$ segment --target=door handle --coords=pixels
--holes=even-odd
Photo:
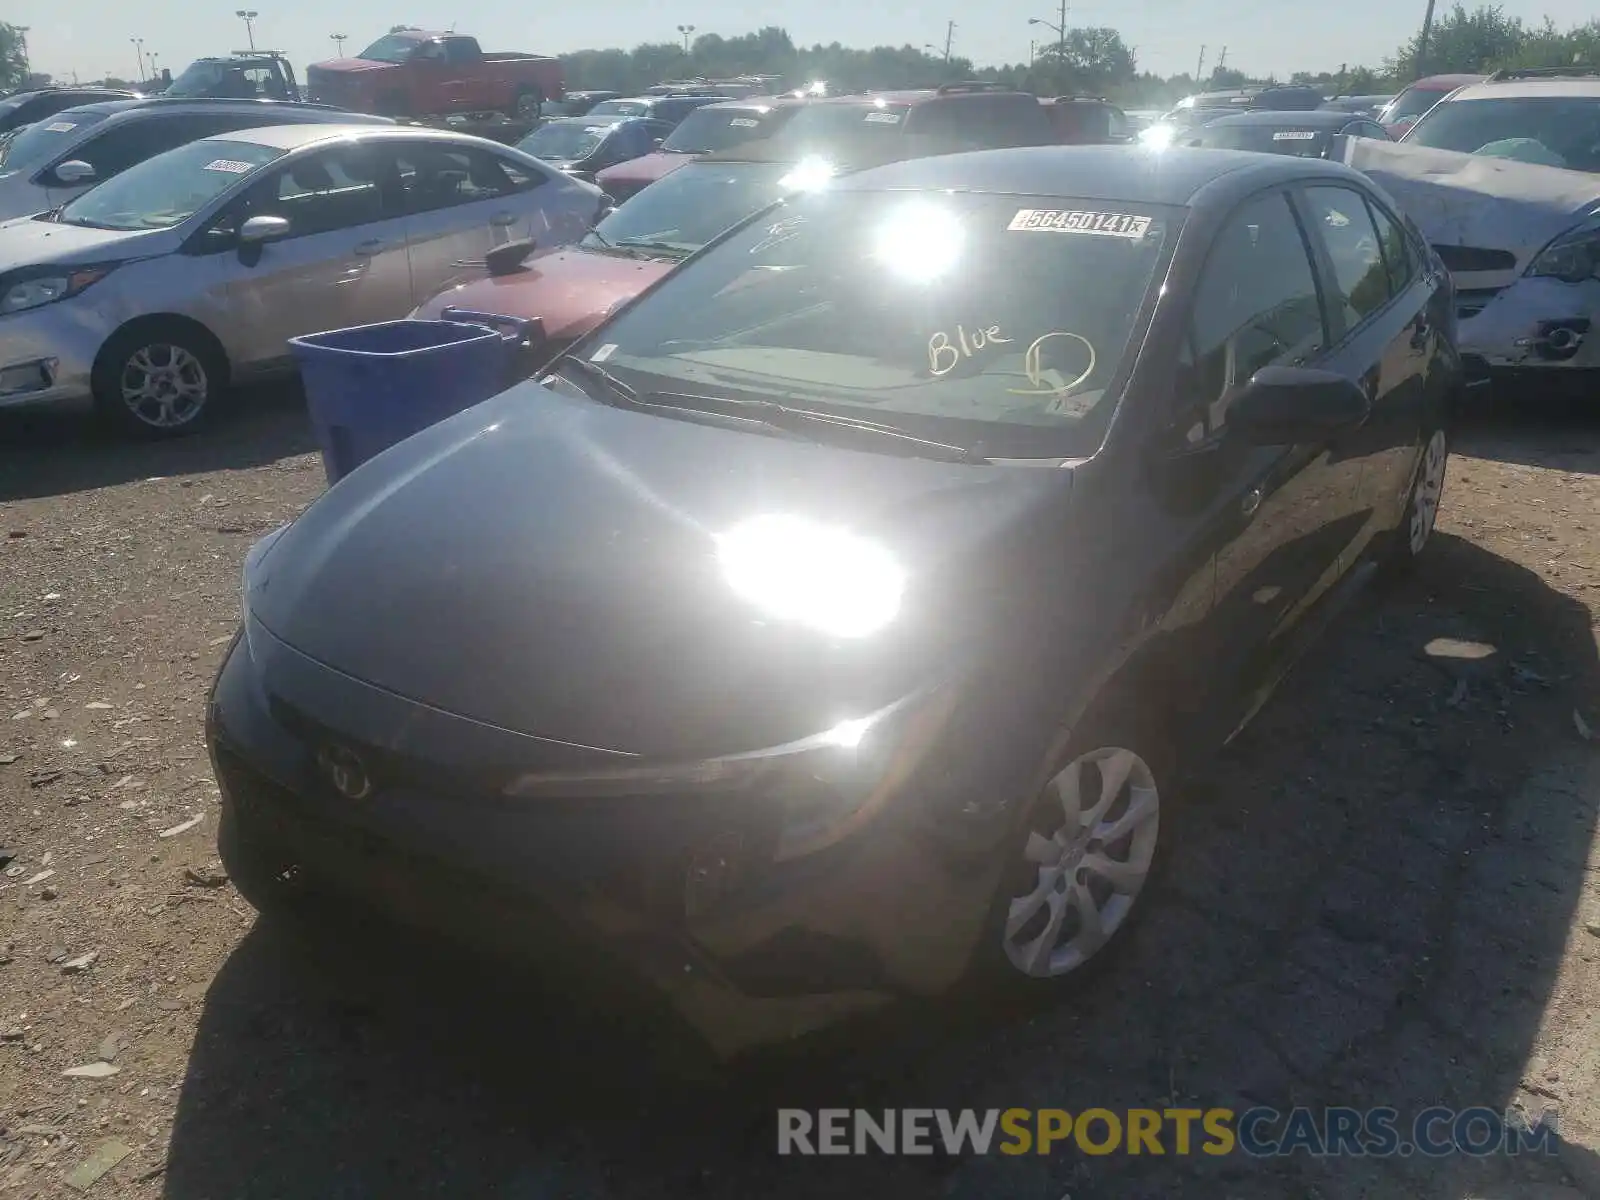
[[[518,218],[516,214],[512,213],[497,213],[490,217],[491,225],[497,227],[508,227],[516,224]]]
[[[358,257],[373,257],[388,248],[386,243],[380,240],[374,239],[357,244],[352,251]]]

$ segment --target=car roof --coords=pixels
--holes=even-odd
[[[291,151],[313,143],[353,138],[398,138],[439,142],[453,142],[505,150],[511,148],[476,136],[425,126],[374,125],[351,122],[317,122],[286,125],[273,125],[241,130],[228,131],[208,136],[204,141],[241,141]]]
[[[610,126],[648,119],[633,115],[613,113],[601,113],[603,114],[568,116],[550,119],[542,123],[541,127],[560,124],[581,125],[587,127],[593,127],[601,125]]]
[[[1551,77],[1488,79],[1462,87],[1451,99],[1458,101],[1465,100],[1578,96],[1600,96],[1600,76],[1590,75],[1586,76],[1577,75],[1568,77]]]
[[[1480,74],[1453,73],[1429,76],[1415,81],[1404,90],[1412,89],[1433,90],[1450,89],[1483,81],[1486,77]]]
[[[821,159],[840,169],[859,169],[911,158],[953,153],[966,147],[967,143],[935,136],[912,134],[889,139],[868,134],[825,137],[791,136],[786,127],[772,137],[754,139],[712,154],[698,157],[679,170],[687,170],[699,163],[761,163],[794,164],[811,159]]]
[[[1355,121],[1371,120],[1362,114],[1343,110],[1257,110],[1231,113],[1208,122],[1205,128],[1235,126],[1299,126],[1313,128],[1337,128]]]
[[[740,111],[762,111],[772,109],[802,106],[816,101],[808,98],[785,95],[786,96],[754,96],[737,99],[721,100],[702,106],[706,109]]]
[[[202,112],[210,113],[240,111],[241,106],[259,106],[265,120],[274,112],[315,113],[338,114],[339,120],[348,119],[356,123],[382,123],[388,119],[375,119],[362,114],[343,112],[332,105],[250,98],[187,98],[158,96],[98,101],[76,107],[71,111],[91,113],[111,117],[127,113],[153,111]]]
[[[1176,147],[1163,149],[1121,146],[1057,146],[988,150],[901,161],[851,176],[837,186],[853,190],[956,190],[982,193],[1070,197],[1083,200],[1126,201],[1185,207],[1203,190],[1225,177],[1234,177],[1240,191],[1319,174],[1345,181],[1365,178],[1346,166],[1314,159],[1240,151]]]

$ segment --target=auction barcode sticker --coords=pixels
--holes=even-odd
[[[1145,236],[1151,226],[1151,218],[1134,214],[1065,210],[1022,209],[1018,211],[1006,228],[1010,231],[1044,231],[1118,237],[1136,240]]]
[[[752,118],[734,118],[729,121],[731,127],[744,128],[755,128],[759,126],[759,121]]]
[[[1317,136],[1314,131],[1303,131],[1286,130],[1273,132],[1272,141],[1303,141],[1314,140]]]
[[[76,122],[64,121],[60,121],[51,123],[45,126],[45,131],[54,133],[69,132],[77,127]]]
[[[253,164],[237,160],[217,159],[206,164],[203,170],[224,172],[234,174],[244,174],[250,172],[253,168]]]
[[[868,123],[897,124],[902,120],[902,114],[897,112],[877,111],[869,111],[863,119]]]

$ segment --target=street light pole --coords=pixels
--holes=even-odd
[[[145,72],[145,62],[142,49],[142,38],[134,37],[130,37],[129,42],[135,45],[136,51],[136,58],[138,65],[136,79],[138,82],[142,82],[146,79]]]
[[[1065,56],[1067,36],[1067,0],[1060,0],[1060,24],[1037,18],[1028,18],[1029,25],[1040,25],[1057,33],[1057,65],[1058,85],[1066,92],[1066,67]]]
[[[683,39],[684,47],[684,53],[687,55],[690,51],[690,41],[691,35],[696,31],[696,26],[689,24],[679,24],[677,29]]]
[[[344,41],[347,40],[347,35],[337,33],[330,35],[330,40],[334,43],[336,51],[336,57],[343,58],[342,47]]]
[[[242,19],[246,25],[249,48],[251,52],[255,50],[253,34],[253,22],[259,16],[259,12],[255,10],[236,10],[236,17]]]

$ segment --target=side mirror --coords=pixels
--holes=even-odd
[[[61,184],[70,186],[94,181],[96,177],[96,169],[88,163],[80,160],[69,160],[58,165],[54,172],[56,178]]]
[[[238,241],[243,246],[258,246],[287,236],[290,232],[290,222],[281,216],[259,215],[247,219],[238,230]]]
[[[659,149],[663,144],[666,138],[662,137],[656,137],[651,139],[651,144],[653,149]]]
[[[501,276],[516,273],[537,247],[536,239],[521,239],[493,247],[485,254],[485,262],[489,276]]]
[[[1338,373],[1320,369],[1270,365],[1258,371],[1228,410],[1228,427],[1251,445],[1276,445],[1319,442],[1338,432],[1360,425],[1370,413],[1370,399],[1357,383]]]

